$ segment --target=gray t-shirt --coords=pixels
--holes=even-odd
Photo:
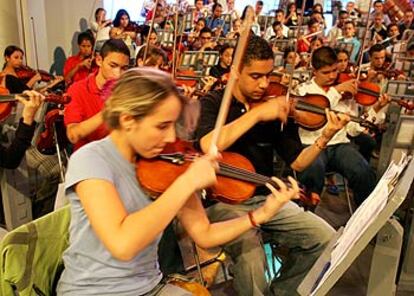
[[[128,262],[120,261],[113,257],[96,235],[90,224],[79,198],[74,190],[74,186],[81,181],[89,179],[100,179],[108,181],[114,184],[128,213],[132,213],[145,207],[152,202],[137,182],[136,177],[135,166],[122,157],[109,136],[101,140],[86,145],[73,154],[70,160],[66,177],[66,194],[70,201],[72,217],[70,227],[70,245],[63,255],[65,269],[60,279],[57,290],[59,295],[135,295],[140,295],[149,291],[158,284],[162,277],[158,264],[157,247],[160,237],[139,253],[135,258]],[[137,225],[137,227],[145,227],[145,225]]]

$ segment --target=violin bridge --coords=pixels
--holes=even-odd
[[[184,155],[179,153],[175,153],[177,154],[163,154],[159,156],[161,159],[169,161],[174,164],[181,165],[185,163]]]

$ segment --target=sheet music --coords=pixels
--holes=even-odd
[[[350,251],[352,247],[376,218],[386,205],[389,197],[393,190],[401,174],[407,166],[411,159],[411,157],[404,155],[398,164],[393,163],[392,161],[373,191],[365,201],[358,208],[348,221],[342,234],[331,253],[331,258],[330,265],[321,279],[317,286],[313,291],[311,295],[314,295],[317,290]]]

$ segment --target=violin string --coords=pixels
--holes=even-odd
[[[221,172],[228,174],[232,174],[232,176],[237,177],[239,176],[243,178],[247,181],[249,181],[263,185],[271,180],[270,178],[250,171],[240,168],[221,162],[219,162],[220,169],[220,173]],[[192,161],[196,158],[192,156],[189,156],[188,159]]]

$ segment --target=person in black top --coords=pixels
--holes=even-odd
[[[225,44],[219,48],[219,63],[211,68],[209,74],[214,77],[220,79],[222,78],[222,76],[230,71],[230,67],[232,63],[232,60],[234,48],[229,45],[230,44]]]
[[[236,84],[232,92],[233,96],[225,126],[221,129],[221,135],[217,144],[219,152],[226,150],[239,153],[249,159],[258,173],[269,176],[273,175],[273,154],[274,148],[282,159],[294,170],[301,171],[313,162],[336,132],[342,128],[349,119],[347,115],[337,115],[332,112],[327,113],[328,123],[322,136],[311,146],[303,149],[298,134],[298,128],[292,120],[288,120],[289,104],[284,96],[270,99],[252,108],[252,102],[257,102],[261,100],[269,84],[269,77],[273,70],[273,52],[267,41],[254,35],[250,40],[243,58],[240,72],[234,72],[237,78]],[[274,280],[269,288],[266,282],[265,269],[265,256],[258,229],[250,231],[224,246],[224,250],[230,255],[234,262],[234,287],[239,295],[263,295],[272,290],[274,295],[297,295],[296,289],[330,240],[334,232],[326,222],[309,212],[305,212],[294,203],[288,203],[269,221],[258,226],[261,231],[268,233],[272,241],[290,248],[289,257],[284,261],[281,276]],[[196,146],[204,152],[208,152],[223,93],[215,90],[201,99],[201,109],[198,127],[196,131]],[[219,202],[209,207],[208,211],[210,220],[217,221],[244,215],[262,204],[268,191],[263,186],[256,189],[255,196],[237,206]],[[285,123],[282,130],[281,122]]]
[[[23,50],[16,46],[11,45],[5,48],[4,55],[5,62],[4,64],[2,74],[5,78],[5,86],[9,91],[11,93],[22,93],[23,91],[32,89],[36,82],[41,81],[41,76],[38,72],[32,77],[26,83],[17,76],[16,70],[23,66],[23,58],[24,54]]]
[[[17,100],[24,105],[22,116],[19,123],[18,127],[15,133],[15,137],[10,146],[6,148],[0,144],[0,168],[14,169],[18,167],[20,163],[23,158],[28,147],[30,147],[35,128],[35,124],[34,117],[37,111],[40,106],[43,96],[37,92],[33,91],[26,91],[23,93],[29,95],[29,99],[27,100],[24,98],[17,96]]]

